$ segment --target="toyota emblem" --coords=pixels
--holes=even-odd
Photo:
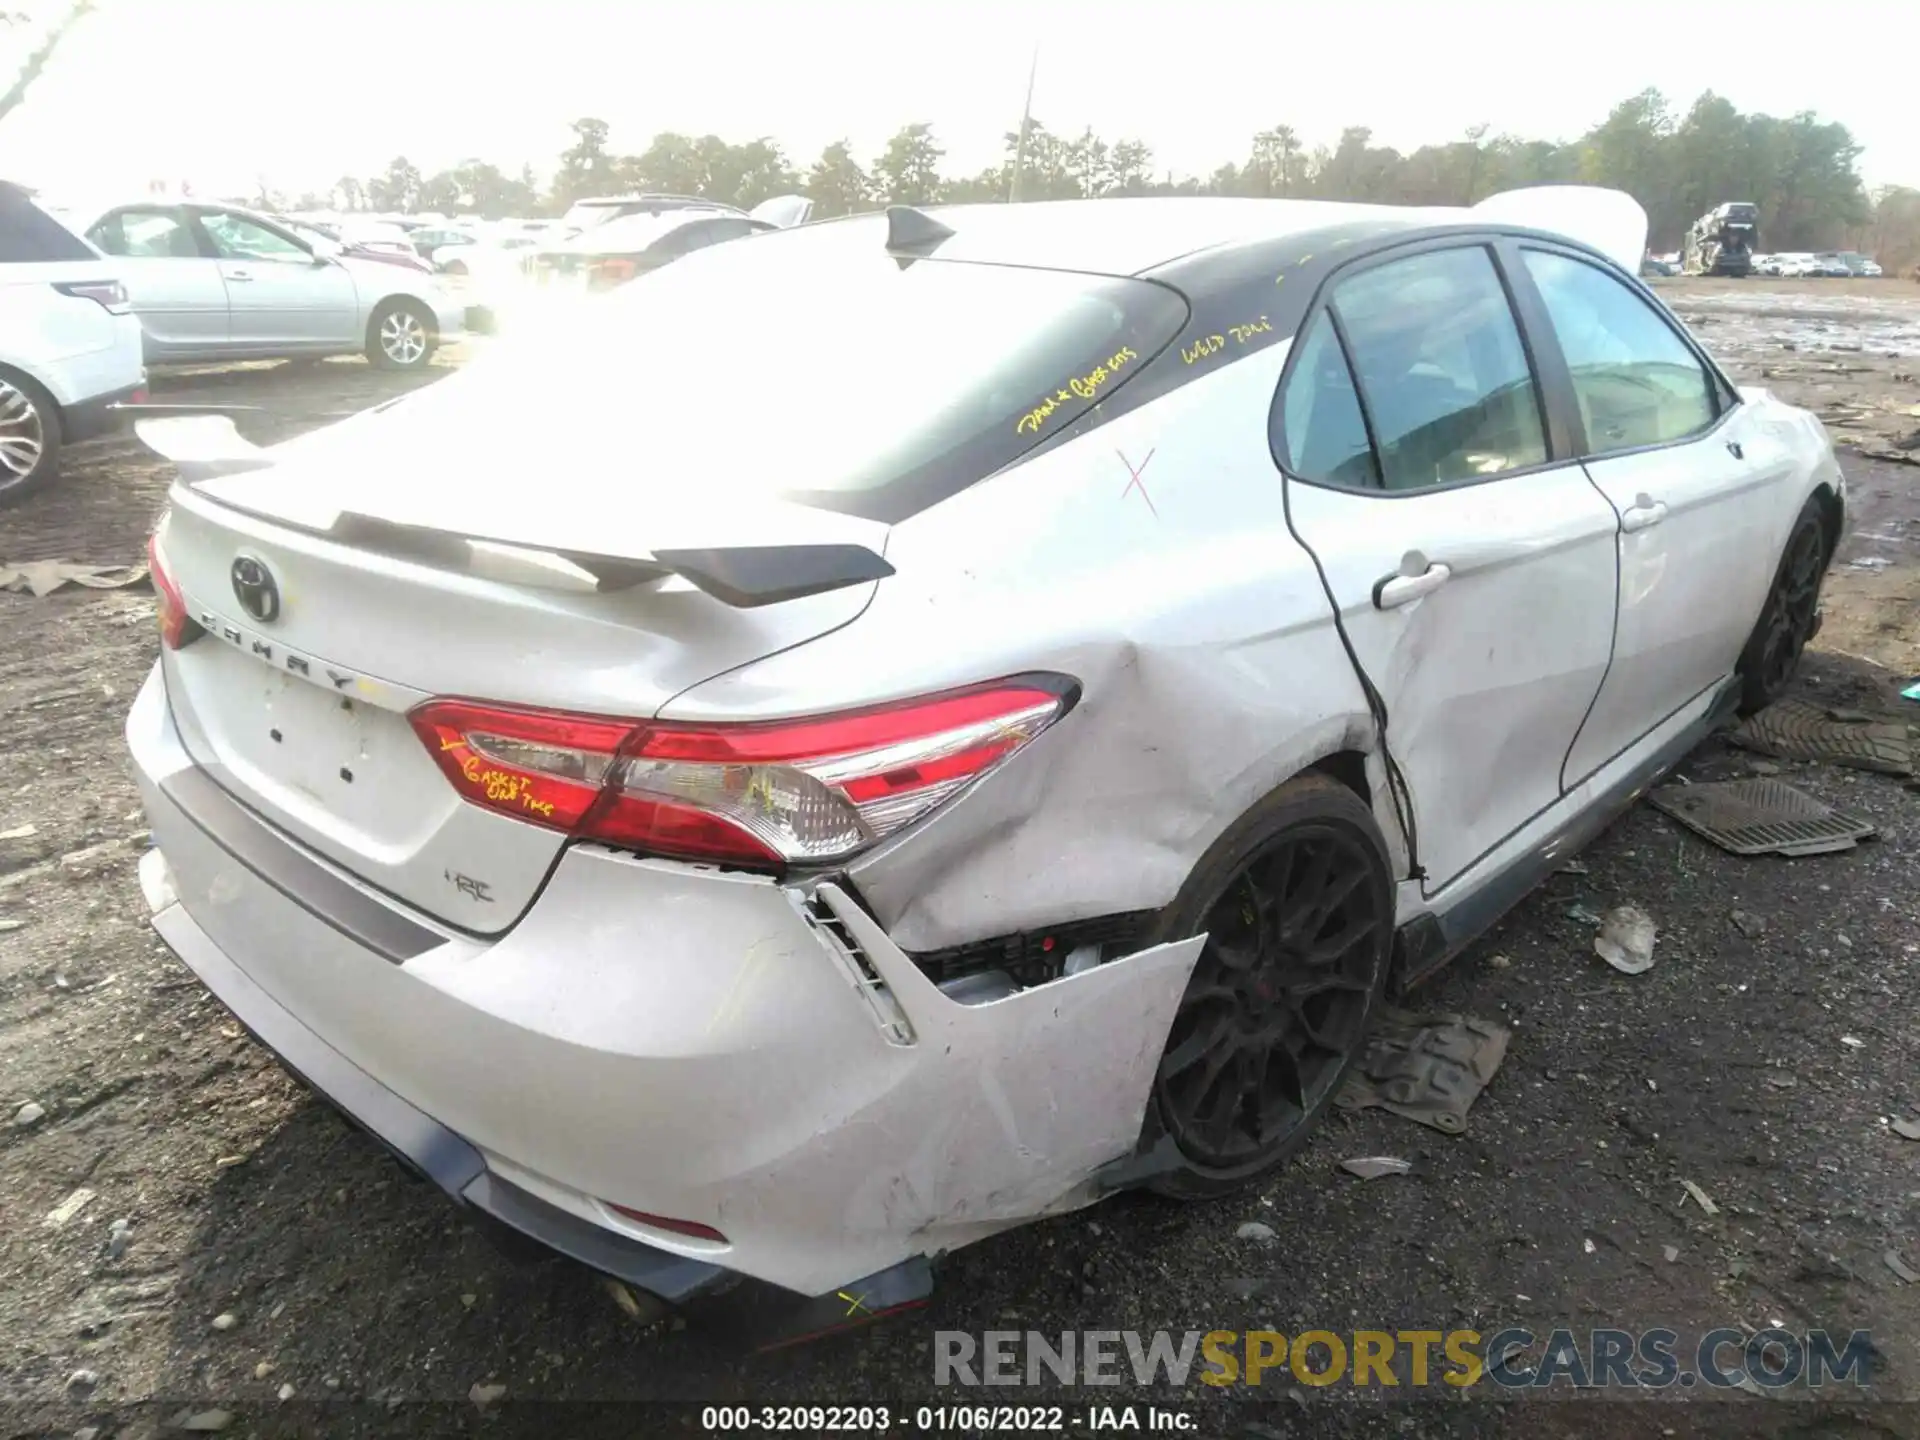
[[[230,572],[232,587],[239,604],[249,616],[262,623],[272,623],[279,615],[280,595],[276,582],[264,562],[253,556],[242,555],[233,561]]]

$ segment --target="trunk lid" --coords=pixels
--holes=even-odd
[[[486,425],[448,428],[444,411],[411,404],[357,418],[252,458],[271,467],[177,486],[159,541],[168,575],[205,635],[163,655],[169,698],[188,750],[230,792],[341,868],[453,925],[484,934],[506,929],[526,909],[565,842],[565,835],[482,810],[460,799],[405,716],[418,703],[439,695],[642,720],[686,687],[853,621],[871,598],[872,579],[742,609],[651,563],[655,548],[736,546],[749,536],[882,550],[885,525],[703,485],[641,499],[619,491],[602,469],[570,487],[517,472],[496,485],[501,448]],[[584,420],[546,453],[554,475],[636,450],[609,442],[606,423]],[[428,544],[417,556],[338,539],[349,522],[374,522],[460,546],[467,564]],[[609,590],[541,547],[637,562]],[[462,536],[517,542],[532,552],[466,549]],[[418,484],[418,467],[429,465],[441,483]],[[278,604],[261,602],[263,576]]]

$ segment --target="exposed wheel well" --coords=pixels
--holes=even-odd
[[[1819,502],[1829,561],[1837,550],[1842,537],[1842,529],[1844,522],[1844,511],[1841,502],[1831,487],[1823,483],[1814,491],[1814,498]]]
[[[1341,784],[1371,808],[1374,802],[1364,753],[1356,750],[1342,750],[1321,758],[1308,767],[1308,771],[1326,775]]]

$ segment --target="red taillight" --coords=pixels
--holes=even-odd
[[[178,650],[205,632],[191,616],[183,598],[166,567],[158,532],[150,538],[148,548],[150,577],[156,594],[159,633],[163,644],[170,649]]]
[[[111,313],[118,315],[128,313],[130,309],[129,297],[122,284],[116,280],[81,282],[56,282],[54,288],[62,293],[75,298],[93,300]]]
[[[413,724],[456,789],[471,802],[551,829],[665,856],[726,861],[760,868],[843,859],[916,820],[1007,759],[1059,717],[1072,704],[1072,685],[1048,678],[998,682],[931,698],[840,715],[771,723],[692,725],[632,722],[444,701],[431,701],[412,712]]]

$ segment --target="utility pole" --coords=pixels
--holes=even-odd
[[[1031,125],[1032,103],[1035,79],[1037,74],[1038,46],[1036,42],[1032,56],[1026,98],[1016,144],[1016,154],[1009,189],[1009,203],[1019,202],[1025,154]]]

